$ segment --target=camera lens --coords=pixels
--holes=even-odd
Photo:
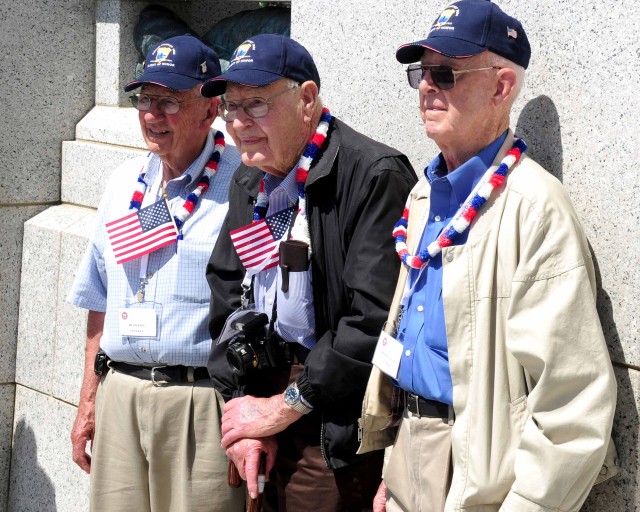
[[[247,343],[236,338],[231,340],[228,345],[226,354],[228,362],[233,372],[240,376],[244,376],[252,369],[258,366],[257,355],[251,346]]]

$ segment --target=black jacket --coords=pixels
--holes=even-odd
[[[357,445],[357,422],[378,336],[388,313],[400,265],[391,234],[395,222],[400,218],[405,201],[416,180],[412,167],[404,155],[355,131],[334,117],[330,127],[327,146],[310,170],[306,185],[307,213],[312,244],[312,274],[317,343],[307,357],[303,374],[297,383],[302,394],[322,415],[321,445],[328,466],[337,469],[355,460]],[[232,180],[229,192],[229,212],[207,267],[207,278],[212,291],[210,329],[213,341],[219,336],[227,316],[240,306],[241,284],[245,271],[231,243],[229,231],[250,223],[262,173],[259,169],[240,165]],[[225,356],[226,347],[214,342],[209,367],[215,386],[226,400],[245,393],[260,395],[264,388],[258,371],[241,386],[229,369]]]

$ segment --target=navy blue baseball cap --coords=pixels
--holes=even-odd
[[[194,36],[188,35],[183,35],[167,39],[149,50],[145,60],[143,74],[138,78],[130,82],[125,86],[124,91],[128,92],[146,83],[155,84],[180,91],[190,89],[213,77],[220,75],[221,69],[218,56],[214,50],[207,46]]]
[[[320,77],[313,59],[308,51],[299,43],[288,37],[275,34],[259,34],[248,39],[238,46],[233,54],[226,72],[205,82],[201,89],[201,94],[206,97],[218,96],[225,93],[227,82],[231,82],[250,87],[263,87],[283,78],[288,78],[299,83],[311,80],[320,88]]]
[[[527,69],[531,54],[529,41],[520,22],[502,11],[497,5],[488,0],[461,0],[453,3],[444,9],[433,24],[426,39],[402,45],[396,52],[396,58],[400,63],[407,64],[419,61],[425,49],[429,49],[450,58],[467,58],[489,50]]]

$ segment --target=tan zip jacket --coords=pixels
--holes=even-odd
[[[598,476],[603,480],[618,472],[611,460],[602,466],[609,443],[616,400],[616,383],[596,309],[596,282],[589,246],[568,195],[559,182],[526,155],[509,173],[504,188],[482,208],[471,227],[467,244],[443,249],[443,294],[451,376],[453,384],[453,405],[456,417],[452,432],[453,479],[444,510],[478,512],[525,512],[578,511]],[[374,367],[363,404],[361,453],[392,444],[396,429],[391,428],[393,389],[389,379]],[[414,253],[420,234],[416,233],[424,211],[429,208],[429,186],[424,176],[412,191],[408,239],[409,252]],[[386,330],[392,333],[407,275],[402,268]],[[497,166],[513,143],[511,132],[493,163]],[[615,447],[611,443],[608,456],[615,458]]]

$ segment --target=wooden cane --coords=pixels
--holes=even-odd
[[[237,469],[235,465],[232,461],[229,461],[228,470],[228,486],[235,488],[239,488],[242,484],[242,480]]]

